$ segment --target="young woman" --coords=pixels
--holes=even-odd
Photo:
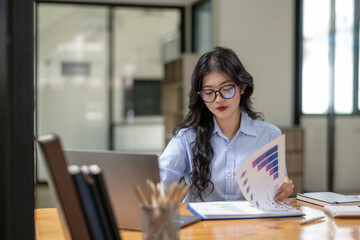
[[[235,174],[239,166],[251,155],[267,143],[281,135],[280,129],[275,126],[261,120],[263,115],[254,111],[252,107],[251,96],[254,89],[253,78],[245,69],[237,56],[232,50],[217,46],[215,49],[202,55],[194,69],[189,97],[189,111],[182,123],[174,129],[174,135],[159,159],[161,181],[168,187],[174,181],[185,180],[187,184],[191,186],[191,190],[185,198],[184,202],[209,201],[240,200],[244,199],[237,182]],[[292,181],[286,177],[274,200],[279,202],[287,198],[292,192],[294,187]]]

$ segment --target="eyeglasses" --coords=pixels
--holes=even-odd
[[[233,98],[236,92],[236,84],[232,84],[234,85],[227,85],[222,87],[217,90],[207,89],[199,91],[198,94],[200,95],[204,102],[210,103],[214,101],[215,100],[217,95],[216,93],[219,93],[221,97],[225,99],[229,99]]]

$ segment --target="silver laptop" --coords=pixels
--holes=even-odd
[[[137,183],[145,192],[146,186],[146,180],[149,179],[156,183],[160,181],[158,162],[158,158],[156,155],[148,154],[122,153],[114,151],[65,150],[65,153],[68,164],[84,165],[97,164],[102,168],[106,183],[108,192],[116,220],[119,228],[133,230],[141,230],[141,210],[139,206],[139,201],[135,193],[133,186]],[[173,224],[178,224],[183,227],[200,220],[200,217],[180,215],[179,221]]]

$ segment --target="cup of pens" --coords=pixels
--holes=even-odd
[[[179,183],[175,182],[169,187],[167,196],[165,193],[164,187],[162,183],[155,184],[149,180],[147,182],[147,197],[145,197],[139,186],[135,186],[136,193],[140,201],[140,205],[142,212],[142,234],[144,240],[179,240],[179,235],[180,225],[175,223],[180,223],[176,218],[178,215],[180,205],[182,200],[189,190],[189,186],[185,185],[183,182]]]
[[[179,240],[179,225],[174,225],[173,220],[174,216],[177,216],[179,206],[178,204],[166,206],[160,206],[142,205],[141,203],[142,213],[142,229],[143,239],[148,240]]]

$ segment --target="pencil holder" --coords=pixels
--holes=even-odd
[[[142,235],[144,240],[178,240],[179,238],[180,223],[179,220],[179,204],[170,205],[162,206],[155,206],[139,204],[142,210]]]

